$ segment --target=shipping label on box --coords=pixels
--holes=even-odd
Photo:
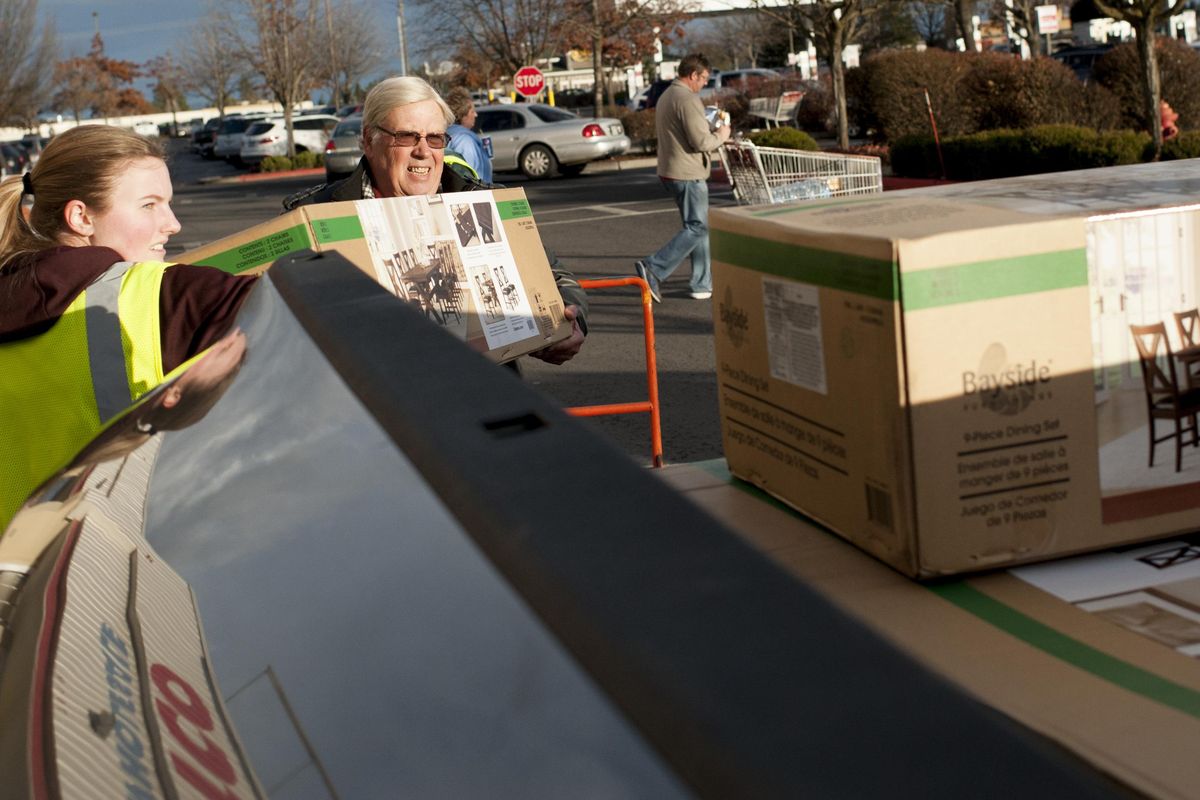
[[[731,470],[830,527],[910,575],[948,574],[1097,548],[1140,536],[1102,523],[1084,223],[935,200],[873,198],[785,208],[714,210],[715,324],[724,446]]]
[[[179,262],[213,266],[238,275],[261,272],[281,256],[303,249],[342,254],[396,296],[419,308],[426,317],[500,363],[568,338],[573,325],[563,317],[563,304],[523,190],[515,189],[345,202],[304,206],[271,221],[181,255]]]

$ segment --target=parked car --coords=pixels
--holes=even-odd
[[[287,133],[285,120],[281,117],[254,122],[245,130],[239,156],[243,164],[255,166],[268,156],[287,156]],[[323,152],[332,132],[340,121],[332,114],[295,116],[292,121],[294,144],[297,153],[306,151]]]
[[[324,160],[327,182],[333,182],[346,177],[354,170],[362,156],[361,142],[362,116],[351,116],[341,121],[334,130],[324,149]]]
[[[659,98],[666,89],[670,86],[673,81],[669,80],[657,80],[645,87],[639,92],[633,96],[629,102],[628,106],[636,111],[651,109],[655,107]]]
[[[546,178],[558,173],[571,176],[580,174],[589,162],[624,153],[629,149],[631,142],[620,121],[614,118],[585,118],[568,111],[541,104],[513,104],[502,106],[491,106],[478,108],[477,128],[490,137],[493,145],[493,167],[496,172],[519,171],[531,178]]]
[[[0,146],[0,160],[7,175],[19,175],[31,166],[27,153],[16,142],[2,142]]]
[[[1086,83],[1090,79],[1092,71],[1097,60],[1113,48],[1109,45],[1099,45],[1084,47],[1068,47],[1052,54],[1051,57],[1071,69],[1080,80]]]
[[[37,164],[41,153],[44,148],[49,142],[49,138],[41,136],[37,134],[32,133],[25,135],[22,139],[17,142],[24,150],[28,158],[30,168]]]
[[[197,129],[192,136],[193,151],[205,158],[214,158],[213,152],[216,136],[223,122],[223,118],[215,117],[210,119]]]
[[[362,114],[362,106],[361,102],[356,104],[351,104],[340,107],[333,114],[340,119],[345,119],[349,117]]]
[[[743,69],[713,72],[705,86],[700,89],[700,97],[706,103],[710,103],[721,98],[734,94],[745,94],[751,89],[769,82],[773,82],[778,85],[781,80],[780,74],[770,69],[749,68]]]
[[[268,115],[262,114],[235,116],[227,116],[218,130],[213,147],[213,153],[215,157],[222,158],[233,161],[240,159],[241,148],[245,131],[255,122],[265,119]]]
[[[160,135],[159,126],[155,123],[147,121],[134,123],[132,129],[135,134],[148,137],[157,137]]]

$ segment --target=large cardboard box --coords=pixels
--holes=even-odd
[[[179,263],[210,265],[238,275],[262,272],[281,256],[303,249],[342,254],[395,295],[417,306],[431,319],[495,361],[504,362],[567,338],[573,326],[563,315],[563,305],[523,189],[368,200],[304,206],[279,217],[178,256]]]
[[[663,471],[664,479],[818,592],[930,668],[985,703],[1061,745],[1140,795],[1165,798],[1194,798],[1200,785],[1200,762],[1192,755],[1200,729],[1200,551],[1196,536],[923,585],[903,577],[863,553],[742,484],[731,482],[722,462],[673,466]]]
[[[712,211],[717,359],[724,446],[731,470],[816,519],[908,575],[926,577],[1019,563],[1157,537],[1200,527],[1200,494],[1178,487],[1190,479],[1173,472],[1171,445],[1159,445],[1154,469],[1146,465],[1144,404],[1115,409],[1097,404],[1096,375],[1111,363],[1095,361],[1093,290],[1089,283],[1089,227],[1084,214],[1035,215],[1004,207],[906,193],[796,206]],[[1124,416],[1126,448],[1103,456],[1107,485],[1102,485],[1099,416]]]

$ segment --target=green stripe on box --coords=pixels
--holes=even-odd
[[[1086,286],[1088,282],[1086,251],[1081,248],[1021,257],[984,261],[905,273],[901,275],[904,309],[911,311],[970,302],[1030,294],[1059,289]]]
[[[532,217],[532,212],[526,199],[515,199],[517,200],[499,201],[496,204],[499,211],[500,220],[507,220],[528,217]]]
[[[962,582],[927,587],[949,602],[1036,648],[1112,684],[1200,719],[1200,692],[1161,677],[1130,663],[1109,655],[1062,633],[1034,619]]]
[[[348,240],[360,239],[365,236],[359,219],[357,215],[343,217],[313,220],[312,225],[315,238],[318,243],[324,244]]]
[[[720,230],[711,230],[712,255],[715,259],[743,268],[796,280],[823,287],[860,294],[883,300],[894,300],[896,296],[895,265],[890,261],[778,242]]]
[[[1196,718],[1200,718],[1200,692],[1169,680],[1128,662],[1108,654],[1067,635],[974,588],[961,579],[943,583],[927,584],[925,588],[964,611],[1039,650],[1111,684]],[[812,526],[836,537],[833,531],[802,515],[750,484],[732,476],[724,459],[714,459],[690,464],[790,514],[804,519]]]
[[[200,265],[211,266],[233,274],[237,274],[260,265],[270,263],[282,256],[311,246],[307,225],[301,224],[246,243],[198,261]]]

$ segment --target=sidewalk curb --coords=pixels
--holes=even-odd
[[[217,184],[230,184],[273,180],[307,176],[325,176],[324,167],[315,168],[264,173],[247,173],[235,175],[210,177],[201,179],[197,182],[202,185]],[[656,166],[657,162],[656,157],[649,156],[635,159],[627,159],[619,161],[610,159],[589,162],[586,172],[607,172],[637,169]]]
[[[324,176],[326,170],[322,167],[262,173],[247,173],[238,175],[203,178],[197,182],[203,184],[227,184],[266,181],[296,177],[313,176]]]
[[[655,156],[620,160],[608,159],[589,162],[584,173],[598,172],[621,171],[656,166],[657,160]]]

